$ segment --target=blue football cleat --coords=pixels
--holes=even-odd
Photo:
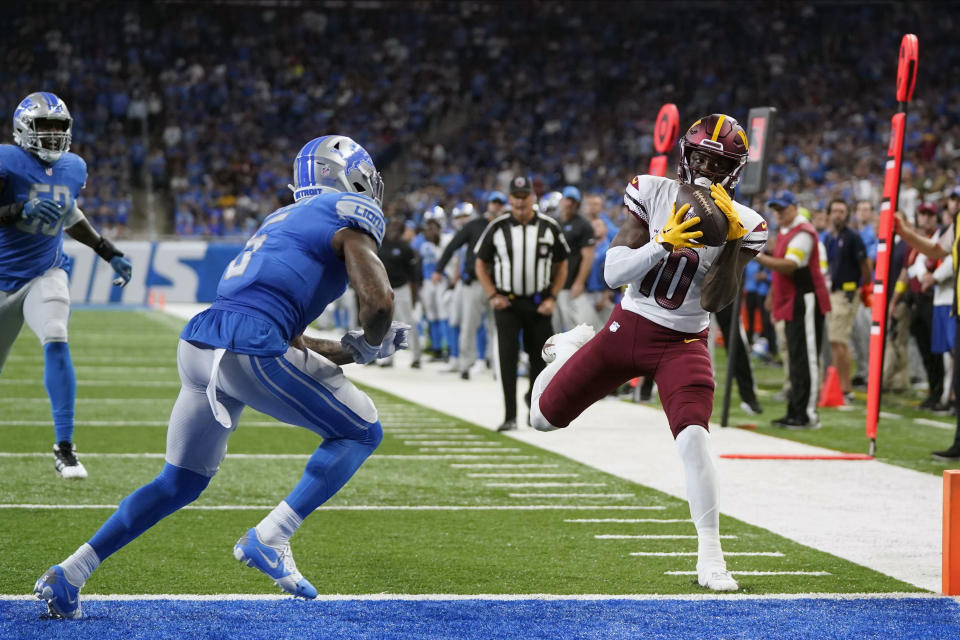
[[[311,599],[317,597],[317,591],[311,583],[304,578],[295,565],[289,543],[280,548],[271,547],[261,542],[255,528],[251,528],[235,545],[233,553],[235,558],[248,566],[256,568],[268,576],[283,590],[295,596]]]
[[[70,583],[59,565],[54,565],[43,574],[35,583],[34,594],[40,599],[47,602],[49,616],[59,618],[78,619],[82,617],[79,594],[80,588]]]

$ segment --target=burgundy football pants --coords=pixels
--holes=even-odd
[[[555,375],[538,400],[541,413],[554,426],[565,427],[588,407],[630,379],[640,376],[653,376],[658,386],[660,397],[674,437],[685,427],[692,424],[708,427],[713,407],[714,379],[706,341],[708,330],[693,334],[681,333],[662,326],[617,305],[604,328],[570,358]]]

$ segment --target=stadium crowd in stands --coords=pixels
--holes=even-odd
[[[375,2],[343,7],[138,3],[117,11],[106,2],[61,3],[52,14],[46,5],[16,5],[8,10],[0,107],[7,114],[39,77],[70,104],[76,119],[74,149],[89,161],[91,177],[83,205],[96,224],[120,234],[143,207],[134,207],[134,193],[148,183],[155,189],[160,232],[192,236],[246,235],[259,217],[286,200],[290,162],[301,141],[327,130],[350,131],[399,182],[387,185],[393,211],[412,216],[431,205],[481,199],[521,168],[532,167],[538,193],[567,185],[602,194],[615,219],[624,181],[646,165],[652,152],[652,120],[662,102],[676,102],[684,122],[691,114],[724,111],[742,119],[749,105],[776,105],[780,119],[770,188],[791,188],[805,207],[821,208],[832,196],[877,202],[889,117],[894,108],[893,73],[899,33],[917,32],[922,47],[917,96],[909,117],[903,206],[910,215],[922,199],[958,181],[952,163],[960,154],[960,50],[952,46],[955,24],[933,4],[848,5],[785,4],[757,13],[732,9],[712,13],[709,20],[676,20],[676,4],[620,3],[616,20],[586,3],[420,3],[398,12]]]

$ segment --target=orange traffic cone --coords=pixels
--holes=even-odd
[[[819,407],[836,407],[844,405],[844,398],[837,370],[834,366],[829,366],[827,370],[826,378],[821,388],[821,392],[818,404]]]

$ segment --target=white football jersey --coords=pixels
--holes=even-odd
[[[658,324],[683,333],[698,333],[709,326],[709,315],[700,304],[701,291],[704,277],[723,249],[723,246],[698,249],[682,248],[671,253],[657,264],[642,278],[629,285],[621,303],[623,308],[638,314]],[[668,221],[680,187],[676,180],[648,175],[638,175],[628,184],[625,191],[624,202],[630,212],[648,226],[651,242]],[[733,202],[748,234],[743,239],[742,248],[756,254],[763,250],[767,239],[767,224],[760,214],[740,203]]]

